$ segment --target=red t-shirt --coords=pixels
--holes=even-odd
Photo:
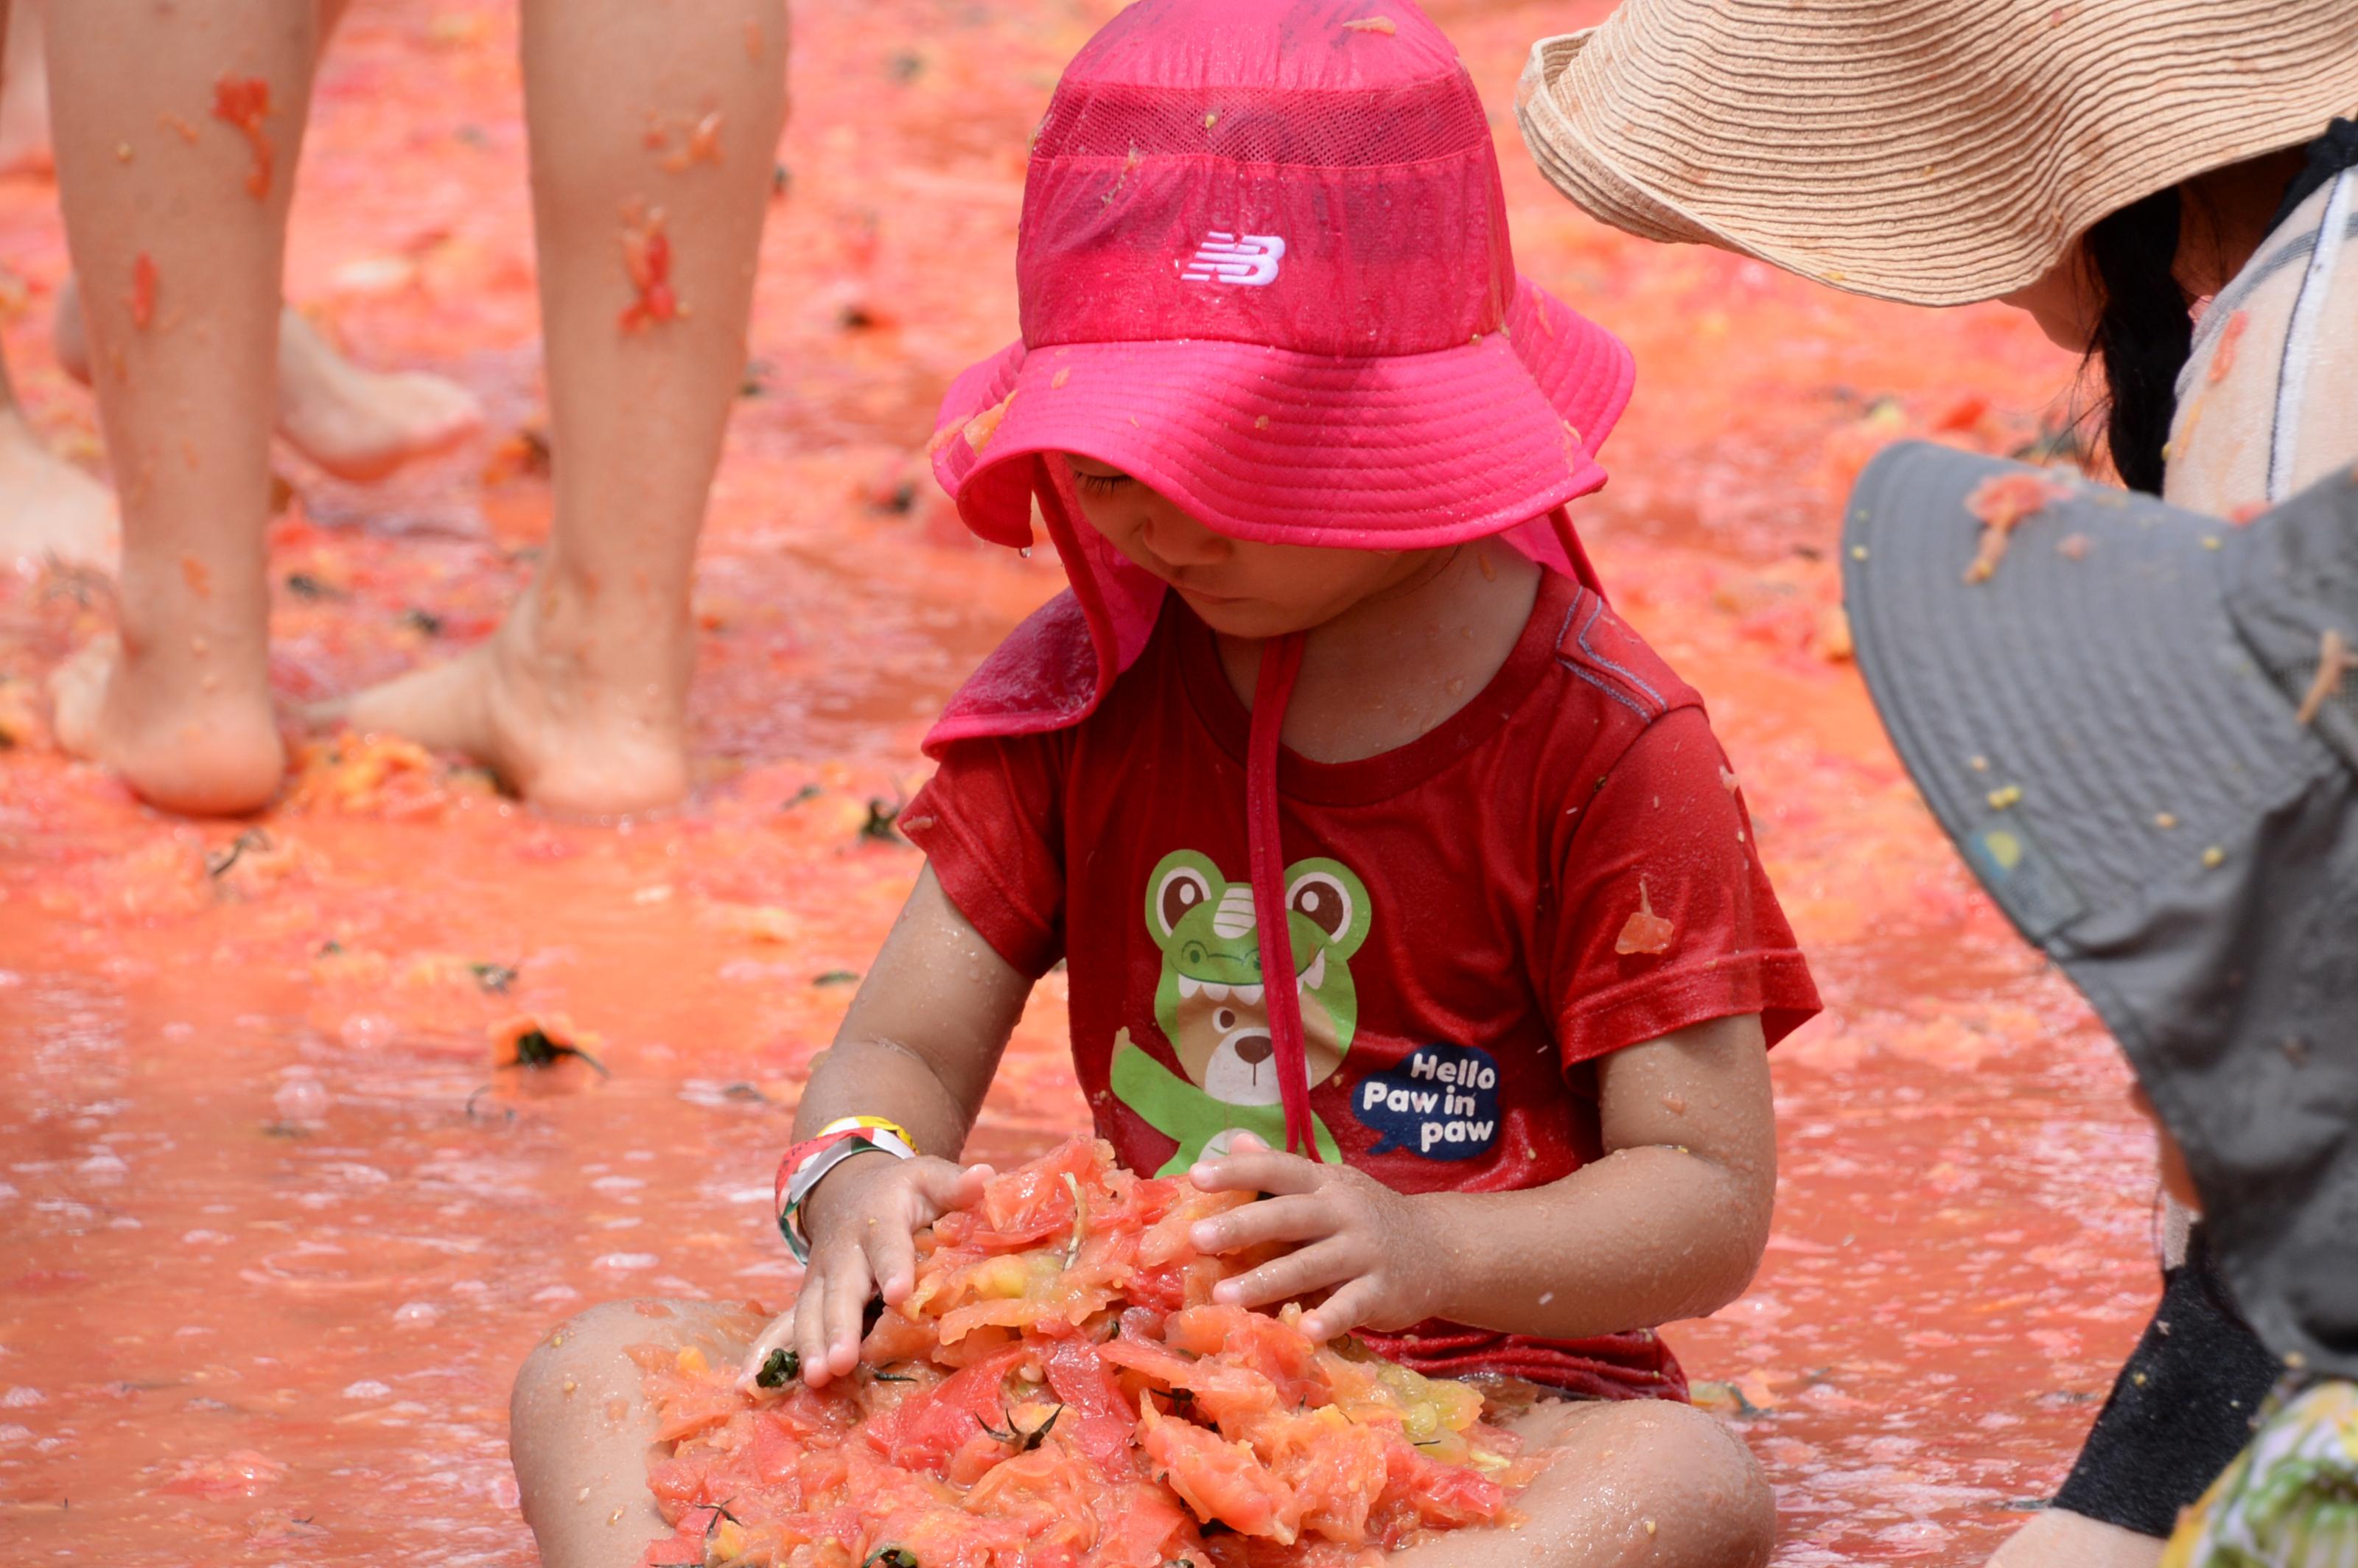
[[[1772,1044],[1817,1010],[1812,982],[1759,864],[1738,790],[1695,695],[1590,591],[1550,572],[1519,644],[1478,697],[1426,736],[1374,758],[1330,765],[1283,752],[1279,772],[1288,907],[1320,1148],[1401,1191],[1511,1191],[1556,1182],[1600,1153],[1596,1059],[1714,1017],[1758,1012]],[[1171,595],[1147,647],[1085,721],[1047,734],[957,742],[901,819],[955,905],[1010,964],[1033,977],[1068,959],[1072,1047],[1098,1130],[1133,1169],[1174,1172],[1239,1128],[1284,1145],[1248,873],[1245,770],[1249,713],[1228,684],[1209,630]],[[1499,1372],[1594,1395],[1683,1395],[1683,1375],[1650,1330],[1559,1343],[1433,1322],[1369,1343],[1422,1372]]]

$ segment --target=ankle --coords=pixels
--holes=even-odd
[[[686,594],[654,594],[634,584],[622,589],[554,559],[546,566],[533,589],[520,599],[502,630],[513,652],[523,654],[537,681],[595,689],[625,707],[682,705],[694,660],[695,640]]]
[[[54,672],[50,680],[54,729],[64,749],[112,767],[145,800],[166,810],[201,816],[243,814],[265,805],[277,793],[286,759],[266,687],[260,680],[204,687],[202,676],[189,690],[169,659],[135,660],[111,636],[89,646]]]

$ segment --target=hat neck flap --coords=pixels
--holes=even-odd
[[[1079,504],[1068,475],[1044,457],[1033,458],[1034,496],[1071,585],[1020,623],[956,692],[923,741],[925,753],[938,760],[948,746],[959,741],[1045,733],[1077,725],[1094,712],[1115,680],[1142,652],[1159,616],[1166,586],[1115,552],[1094,529],[1075,527]]]

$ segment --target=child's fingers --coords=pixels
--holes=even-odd
[[[1218,1283],[1213,1291],[1214,1300],[1229,1305],[1258,1306],[1292,1300],[1357,1277],[1367,1263],[1358,1246],[1338,1238],[1330,1238]]]
[[[1299,1155],[1264,1149],[1233,1149],[1229,1154],[1216,1160],[1199,1161],[1189,1172],[1195,1184],[1203,1191],[1252,1191],[1272,1195],[1300,1194],[1313,1191],[1325,1180],[1325,1168]]]
[[[1267,1242],[1301,1242],[1333,1235],[1341,1221],[1335,1206],[1315,1195],[1297,1195],[1266,1199],[1216,1217],[1200,1221],[1191,1227],[1190,1238],[1199,1250],[1217,1254]]]
[[[996,1173],[990,1165],[979,1163],[961,1167],[943,1160],[928,1159],[913,1162],[912,1174],[917,1194],[935,1210],[932,1217],[968,1206],[980,1197],[984,1184]]]
[[[1301,1320],[1299,1326],[1312,1340],[1323,1343],[1347,1334],[1369,1320],[1381,1304],[1381,1292],[1370,1277],[1363,1275],[1342,1285],[1325,1302]]]
[[[829,1377],[848,1374],[857,1364],[864,1313],[873,1287],[865,1254],[854,1246],[847,1249],[848,1264],[830,1280],[824,1309],[825,1342],[821,1357]]]
[[[826,1357],[826,1303],[828,1279],[834,1271],[830,1256],[827,1259],[815,1258],[806,1273],[795,1308],[794,1341],[803,1380],[813,1388],[823,1386],[830,1378]]]
[[[868,1266],[886,1305],[897,1305],[908,1297],[914,1289],[916,1259],[911,1228],[899,1223],[882,1223],[874,1225],[861,1240]]]

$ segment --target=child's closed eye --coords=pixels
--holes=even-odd
[[[1119,471],[1097,473],[1076,468],[1072,469],[1072,475],[1078,489],[1088,493],[1103,495],[1112,493],[1121,486],[1133,482],[1131,476]]]

